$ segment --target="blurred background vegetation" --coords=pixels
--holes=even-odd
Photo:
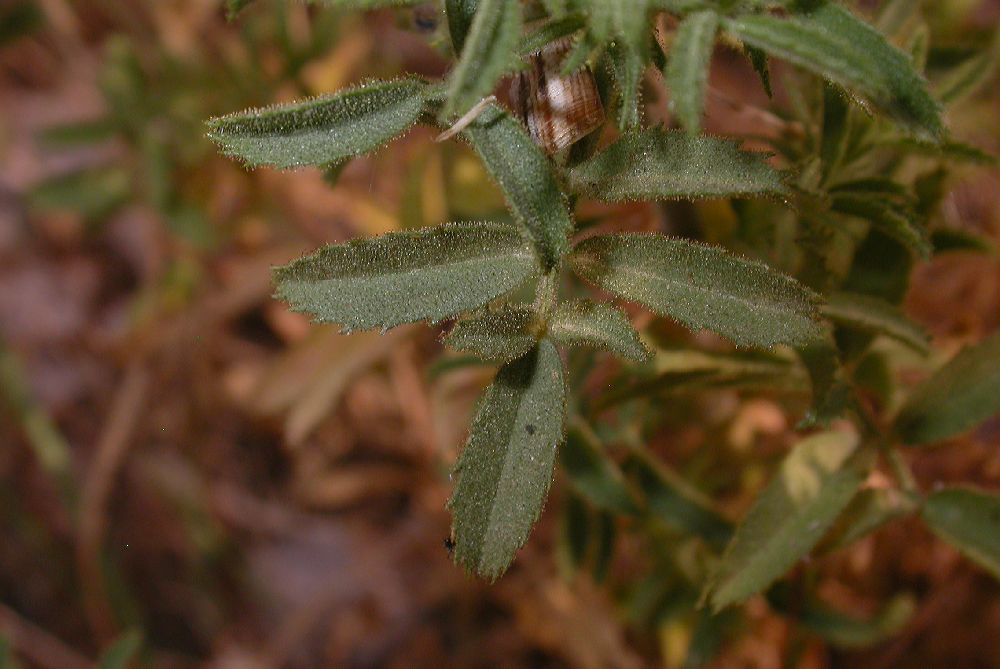
[[[164,668],[381,667],[1000,667],[1000,585],[913,523],[896,524],[804,567],[794,576],[851,619],[771,607],[760,597],[741,611],[710,618],[695,610],[689,591],[672,585],[699,549],[666,535],[658,547],[623,533],[610,553],[600,548],[613,526],[582,540],[572,533],[574,515],[602,528],[559,477],[539,527],[507,576],[488,587],[453,567],[447,550],[449,477],[477,395],[494,370],[443,352],[434,329],[415,327],[343,337],[272,302],[269,268],[328,242],[453,220],[504,216],[503,200],[467,147],[430,142],[435,130],[420,127],[373,157],[355,159],[339,173],[254,171],[220,157],[205,137],[204,119],[232,111],[332,91],[359,80],[406,71],[439,78],[449,65],[442,27],[410,10],[349,13],[281,0],[261,0],[230,24],[219,0],[0,0],[0,668],[74,669],[121,666],[135,648],[133,666]],[[948,183],[936,217],[957,242],[915,269],[906,303],[909,315],[929,330],[940,359],[1000,328],[1000,176],[995,169],[962,166]],[[686,476],[722,482],[725,510],[739,516],[794,439],[785,396],[737,386],[703,389],[657,406],[649,450]],[[727,244],[739,226],[731,202],[584,206],[580,219],[612,217],[626,230],[665,229]],[[707,130],[740,135],[773,121],[787,99],[778,94],[775,110],[737,55],[720,49],[714,65]],[[957,480],[1000,490],[1000,420],[942,448],[910,454],[921,487]],[[924,1],[931,30],[930,65],[948,66],[989,41],[1000,20],[998,0]],[[1000,88],[993,83],[948,115],[954,136],[995,155],[1000,153]],[[645,95],[650,120],[670,120],[662,83],[650,73]],[[660,338],[710,348],[715,342],[662,324]],[[610,359],[589,377],[595,390],[616,377]]]

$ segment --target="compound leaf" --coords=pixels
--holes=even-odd
[[[208,120],[209,137],[217,143],[227,155],[240,158],[250,167],[269,165],[284,169],[303,166],[323,166],[375,150],[414,125],[425,108],[427,85],[414,77],[390,81],[374,82],[330,95],[289,104],[250,110]]]
[[[549,340],[542,340],[531,352],[501,368],[482,399],[472,424],[469,439],[455,467],[458,482],[449,503],[453,516],[456,561],[467,569],[491,580],[498,578],[507,568],[517,551],[526,541],[532,526],[540,515],[551,481],[556,452],[564,434],[565,412],[565,392],[562,361],[556,348]]]
[[[693,199],[756,196],[778,196],[786,191],[781,174],[767,163],[763,154],[740,151],[736,142],[705,136],[696,136],[680,131],[666,131],[661,128],[652,128],[627,134],[600,153],[570,170],[569,179],[574,190],[601,200],[613,202],[642,200]]]
[[[621,234],[589,238],[578,245],[569,257],[570,265],[577,274],[598,286],[623,298],[640,303],[659,314],[672,317],[693,329],[707,328],[738,344],[768,347],[778,344],[803,344],[821,336],[822,330],[815,319],[817,299],[813,293],[793,279],[761,263],[734,257],[721,249],[684,240],[646,234]]]
[[[315,253],[273,270],[277,297],[289,303],[293,310],[312,314],[317,322],[339,323],[350,329],[386,328],[423,319],[437,320],[477,307],[517,287],[539,269],[537,260],[528,242],[515,227],[506,224],[464,222],[413,231],[387,233],[383,236],[327,246]]]

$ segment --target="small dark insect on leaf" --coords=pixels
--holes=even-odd
[[[443,545],[450,556],[455,549],[456,543],[452,537],[446,537],[443,541]]]
[[[526,431],[528,435],[534,435],[534,434],[536,430],[535,426],[531,424],[527,424],[525,427]]]

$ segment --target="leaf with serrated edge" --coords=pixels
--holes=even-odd
[[[448,95],[442,110],[442,118],[448,118],[456,114],[464,113],[482,98],[491,93],[500,77],[514,64],[513,53],[521,36],[522,19],[520,2],[505,0],[480,0],[464,43],[461,55],[449,78]]]
[[[843,8],[831,2],[822,2],[813,10],[793,14],[787,18],[764,14],[741,16],[724,20],[724,28],[744,42],[826,78],[858,94],[913,129],[932,137],[941,137],[943,130],[938,105],[927,91],[925,80],[913,67],[908,56],[892,45],[876,30]]]
[[[918,352],[927,353],[929,346],[928,334],[919,326],[907,318],[895,305],[879,298],[856,293],[836,292],[826,297],[827,302],[823,308],[824,315],[839,324],[857,328],[869,332],[885,335],[909,346]]]
[[[443,339],[444,345],[459,351],[471,352],[486,360],[506,362],[516,359],[531,349],[535,344],[537,339],[536,332],[538,328],[534,311],[528,308],[507,306],[482,314],[475,314],[456,323],[452,330]]]
[[[682,131],[666,131],[661,128],[653,128],[627,134],[600,153],[570,170],[569,179],[574,190],[601,200],[613,202],[647,200],[692,199],[756,196],[780,196],[787,191],[781,173],[768,165],[763,154],[741,151],[736,142],[705,136],[694,136]]]
[[[587,300],[576,300],[562,303],[556,308],[549,326],[549,336],[560,345],[569,346],[577,345],[592,346],[605,349],[624,358],[641,362],[649,359],[650,353],[623,311],[612,306]]]
[[[968,487],[953,487],[936,491],[929,496],[922,511],[923,519],[935,534],[991,573],[995,578],[1000,579],[1000,495]]]
[[[803,344],[821,336],[822,331],[815,317],[818,298],[801,284],[761,263],[735,257],[718,248],[678,239],[648,234],[622,234],[590,238],[580,243],[569,256],[570,265],[577,274],[598,286],[623,298],[640,303],[659,314],[672,317],[693,329],[707,328],[740,345],[769,347],[778,344]]]
[[[765,589],[811,550],[855,495],[871,463],[867,452],[858,451],[856,436],[847,433],[829,432],[809,437],[798,444],[782,463],[776,475],[759,496],[736,531],[706,589],[707,597],[715,611],[742,601]]]
[[[389,233],[383,236],[327,246],[315,253],[273,270],[277,298],[287,302],[293,310],[312,314],[317,322],[339,323],[349,329],[385,328],[421,320],[437,320],[478,307],[499,296],[516,288],[529,277],[539,272],[538,262],[529,243],[516,228],[508,224],[464,222],[413,231]]]
[[[913,392],[896,419],[896,430],[908,444],[923,444],[947,438],[972,428],[1000,411],[1000,333],[996,333],[979,344],[965,349]]]
[[[501,108],[494,105],[487,109],[463,133],[480,156],[487,170],[500,186],[517,220],[526,228],[547,268],[553,267],[569,248],[568,239],[573,227],[567,200],[558,185],[550,162],[520,124]]]
[[[556,452],[564,434],[565,412],[565,390],[562,361],[553,343],[543,339],[532,352],[502,367],[480,403],[470,431],[469,439],[455,467],[458,482],[450,501],[456,545],[454,555],[459,564],[490,580],[495,580],[505,571],[517,551],[525,542],[542,509],[552,478]]]
[[[323,166],[375,150],[407,130],[416,123],[425,106],[427,87],[423,81],[413,78],[406,78],[390,81],[374,82],[330,95],[288,104],[250,110],[208,120],[209,137],[217,143],[227,155],[242,159],[248,167],[268,165],[284,169],[305,166]]]
[[[679,26],[671,49],[666,74],[666,80],[670,91],[672,107],[678,118],[687,130],[697,134],[701,129],[701,121],[712,53],[719,21],[719,16],[713,11],[707,10],[694,13],[686,17]]]

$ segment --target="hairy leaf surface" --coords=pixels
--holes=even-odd
[[[250,110],[209,120],[209,135],[227,155],[240,158],[250,167],[269,165],[284,169],[303,166],[323,166],[377,149],[415,124],[424,108],[427,92],[427,85],[418,79],[406,78],[390,81],[375,82],[329,95],[290,104]]]
[[[745,42],[830,80],[858,94],[908,126],[928,136],[939,137],[944,133],[938,106],[927,91],[924,79],[914,69],[907,55],[887,42],[883,35],[848,11],[832,2],[820,2],[816,8],[782,18],[771,14],[747,15],[724,20],[724,28]]]
[[[565,397],[562,362],[555,345],[543,339],[530,353],[502,367],[481,401],[471,428],[469,439],[456,465],[457,485],[448,506],[452,509],[456,544],[455,559],[467,569],[492,581],[505,571],[517,551],[526,541],[532,526],[540,515],[551,482],[556,451],[564,435]]]
[[[561,303],[554,312],[549,328],[549,334],[556,343],[568,346],[581,345],[602,348],[625,358],[641,362],[649,358],[650,354],[624,312],[610,305],[586,300],[576,300]]]
[[[711,58],[719,22],[719,16],[711,9],[690,14],[683,20],[678,28],[670,53],[666,74],[666,79],[670,92],[673,110],[684,127],[695,134],[700,131]]]
[[[277,297],[289,303],[293,310],[312,314],[317,322],[339,323],[350,329],[384,328],[425,319],[436,320],[477,307],[515,288],[539,270],[537,259],[528,242],[515,227],[506,224],[469,222],[451,224],[413,231],[389,233],[380,237],[327,246],[317,252],[274,270]]]
[[[526,228],[547,268],[553,267],[568,249],[568,238],[573,229],[573,225],[566,199],[558,185],[549,160],[531,138],[521,124],[495,104],[488,109],[463,132],[482,159],[487,170],[501,187],[516,218]]]
[[[445,7],[451,40],[455,54],[461,54],[477,8],[480,0],[446,0]]]
[[[521,36],[522,19],[520,2],[512,2],[508,0],[479,0],[459,58],[449,78],[448,93],[442,112],[442,119],[464,113],[481,99],[491,93],[502,75],[514,64],[512,55]]]
[[[625,135],[600,153],[570,170],[569,179],[574,190],[601,200],[615,202],[639,200],[692,199],[755,196],[778,196],[786,191],[781,174],[767,163],[763,154],[740,151],[736,142],[675,131],[669,132],[657,127]]]
[[[639,302],[658,314],[669,316],[694,329],[707,328],[720,334],[737,344],[768,347],[777,344],[802,344],[819,337],[823,332],[815,319],[817,299],[813,293],[793,279],[760,263],[735,257],[720,249],[684,240],[645,234],[623,234],[589,238],[576,247],[570,257],[570,264],[576,273],[600,287],[628,300]]]
[[[535,332],[537,328],[536,319],[534,311],[524,307],[505,306],[499,309],[483,314],[476,314],[458,322],[443,340],[444,344],[454,349],[473,353],[487,360],[506,362],[516,359],[534,347],[537,339]]]

